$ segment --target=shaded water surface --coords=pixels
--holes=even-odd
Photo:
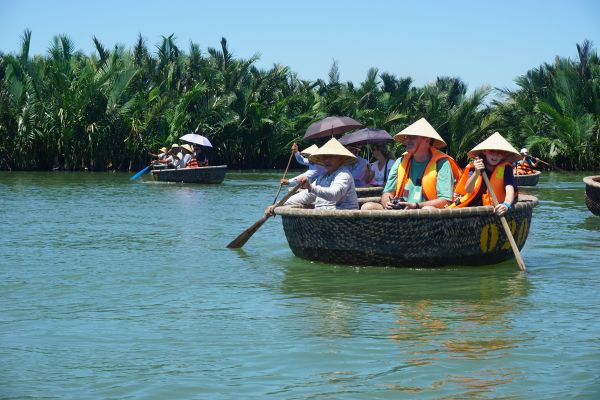
[[[74,173],[0,173],[0,368],[0,398],[137,398],[150,399],[199,398],[221,399],[240,398],[315,399],[570,398],[593,399],[600,397],[600,219],[589,212],[583,202],[582,174],[543,174],[538,187],[521,190],[541,198],[535,210],[530,235],[522,252],[529,273],[521,274],[514,261],[481,268],[403,269],[319,264],[298,259],[289,251],[279,219],[269,220],[241,250],[226,250],[225,245],[259,218],[264,207],[272,202],[281,173],[228,173],[224,184],[213,186],[152,183],[149,176],[131,184],[126,174]]]

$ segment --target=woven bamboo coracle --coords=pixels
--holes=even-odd
[[[515,183],[519,186],[536,186],[539,180],[541,173],[540,171],[535,171],[535,172],[531,174],[519,175],[514,174]]]
[[[196,183],[219,184],[224,180],[227,167],[225,164],[220,166],[213,166],[179,169],[160,169],[151,171],[154,180],[157,181],[180,182],[187,183]]]
[[[583,178],[585,185],[585,202],[589,210],[595,215],[600,216],[600,176],[588,176]]]
[[[278,208],[274,211],[282,217],[283,228],[291,250],[297,256],[305,259],[333,263],[356,265],[375,265],[405,267],[435,267],[453,265],[480,265],[493,264],[512,258],[514,255],[499,219],[493,212],[493,207],[471,207],[454,209],[361,211],[357,210],[322,210],[298,208],[288,206]],[[505,215],[518,247],[522,248],[528,236],[533,208],[539,203],[536,197],[521,194],[517,204]]]
[[[356,189],[357,197],[360,198],[370,197],[381,196],[381,195],[383,191],[383,187],[377,186],[366,186],[364,187],[357,187]]]

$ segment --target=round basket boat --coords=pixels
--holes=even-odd
[[[588,176],[583,178],[583,182],[585,183],[585,202],[589,210],[595,215],[600,216],[600,175],[598,176]]]
[[[357,187],[356,189],[357,197],[360,198],[370,197],[381,196],[383,189],[383,187],[379,186],[367,186],[363,187]]]
[[[151,171],[154,180],[159,181],[193,183],[218,184],[222,183],[225,177],[227,166],[225,165],[218,166],[209,166],[192,168],[174,169],[156,169]]]
[[[378,265],[404,267],[435,267],[451,265],[480,265],[493,264],[515,257],[499,219],[493,212],[493,207],[472,207],[456,209],[359,211],[355,210],[316,210],[286,206],[275,209],[275,213],[281,216],[285,234],[292,252],[297,256],[308,260],[355,265]],[[533,208],[539,203],[536,197],[521,194],[518,203],[505,215],[518,247],[522,248],[528,236]]]
[[[531,174],[519,175],[514,174],[515,183],[519,186],[536,186],[539,180],[541,173],[540,171],[535,171],[535,172]]]

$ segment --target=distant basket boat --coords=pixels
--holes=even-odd
[[[536,186],[539,180],[541,173],[540,171],[535,171],[535,172],[531,174],[518,175],[514,175],[516,185],[519,186]]]
[[[154,180],[159,181],[193,183],[218,184],[222,183],[225,177],[227,166],[225,165],[218,166],[210,166],[193,168],[173,169],[156,169],[151,171]]]
[[[275,209],[275,213],[281,216],[285,234],[292,252],[297,256],[308,260],[355,265],[379,265],[403,267],[435,267],[451,265],[483,265],[496,263],[515,257],[499,219],[489,207],[470,207],[454,209],[417,210],[401,211],[317,210],[286,206]],[[538,203],[538,199],[528,195],[520,195],[519,202],[505,215],[518,247],[522,248],[528,236],[533,209]]]
[[[583,178],[583,182],[585,183],[585,202],[589,210],[595,215],[600,216],[600,175],[598,176],[588,176]]]
[[[357,197],[360,198],[370,197],[381,196],[383,189],[383,187],[379,186],[367,186],[363,187],[357,187],[356,189]]]

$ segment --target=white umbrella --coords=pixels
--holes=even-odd
[[[179,138],[181,140],[207,147],[212,147],[212,145],[209,140],[205,137],[201,135],[193,133],[189,133]]]

